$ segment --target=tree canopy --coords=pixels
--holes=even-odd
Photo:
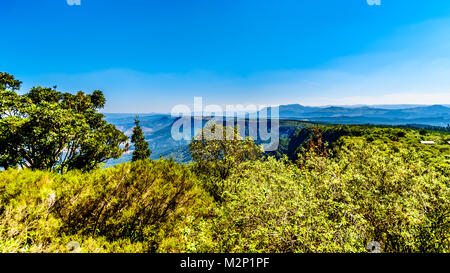
[[[22,96],[15,91],[20,89],[21,82],[17,80],[13,76],[6,73],[0,73],[0,166],[6,169],[17,166],[41,170],[47,170],[51,169],[62,172],[74,169],[89,170],[96,168],[100,164],[112,158],[119,158],[127,147],[123,146],[127,138],[123,133],[104,120],[104,115],[97,111],[104,107],[106,101],[102,91],[96,90],[91,95],[80,91],[75,94],[59,92],[55,88],[34,87]]]

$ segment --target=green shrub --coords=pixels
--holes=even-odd
[[[100,252],[106,251],[115,252],[137,251],[142,252],[157,252],[160,243],[170,240],[178,228],[190,228],[183,225],[195,225],[201,221],[202,217],[212,214],[212,199],[199,187],[196,179],[185,165],[180,165],[170,160],[141,161],[119,165],[115,167],[86,173],[72,172],[62,175],[40,172],[9,170],[0,173],[0,220],[3,226],[0,232],[1,250],[7,252],[29,251],[33,252],[46,251],[67,251],[64,246],[69,239],[90,242],[89,251]],[[178,239],[178,250],[189,243]],[[170,251],[169,244],[165,243],[164,251]],[[186,222],[186,218],[192,219]]]
[[[264,162],[249,162],[240,166],[226,182],[229,186],[225,196],[225,203],[222,209],[220,223],[216,228],[217,236],[220,240],[221,251],[242,252],[362,252],[369,241],[379,241],[384,252],[450,252],[449,215],[450,201],[449,178],[423,163],[409,146],[398,144],[396,153],[392,153],[392,146],[381,141],[376,143],[369,144],[359,137],[348,137],[341,140],[333,158],[326,158],[308,155],[299,168],[286,161],[269,160]]]
[[[58,235],[58,231],[62,222],[55,218],[50,212],[53,202],[54,191],[52,186],[54,175],[38,171],[34,172],[27,170],[20,171],[12,169],[0,173],[0,252],[47,252]]]

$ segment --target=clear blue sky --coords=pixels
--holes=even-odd
[[[2,31],[0,70],[14,74],[24,82],[24,89],[37,85],[57,85],[63,91],[73,92],[81,89],[87,92],[97,89],[103,90],[108,100],[106,112],[169,112],[174,105],[179,103],[192,104],[194,96],[203,96],[204,104],[277,104],[296,103],[316,105],[335,104],[450,103],[450,0],[381,0],[381,6],[369,6],[366,0],[124,0],[81,0],[81,5],[68,5],[65,0],[0,0],[0,23]]]

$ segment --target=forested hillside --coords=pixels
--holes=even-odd
[[[162,156],[168,158],[174,158],[175,161],[181,163],[190,163],[192,160],[189,153],[189,141],[183,140],[176,141],[172,138],[171,133],[172,125],[179,119],[168,115],[154,114],[140,115],[140,117],[145,138],[153,152],[151,159],[158,159]],[[272,155],[282,154],[286,152],[286,140],[295,132],[297,128],[302,128],[319,124],[325,125],[326,123],[317,121],[321,119],[315,119],[315,121],[307,121],[299,119],[291,119],[281,118],[279,121],[279,132],[281,140],[281,147],[276,153],[269,153]],[[136,115],[130,114],[105,114],[106,120],[115,126],[130,137],[134,124],[134,119]],[[433,126],[422,124],[410,124],[404,123],[404,125],[394,125],[399,128],[422,129],[445,132],[450,132],[450,128],[445,123],[445,127],[439,126]],[[131,146],[129,152],[123,155],[118,159],[108,160],[107,165],[110,166],[123,162],[131,161],[131,151],[135,148]],[[254,120],[248,119],[236,119],[234,123],[245,123],[247,125]],[[209,117],[203,117],[202,122],[203,126],[212,119]],[[263,141],[259,139],[255,139],[256,143],[260,145]],[[442,111],[435,114],[444,115],[446,111]],[[381,125],[387,128],[395,126],[393,125]],[[361,122],[351,121],[347,122],[357,124]],[[248,132],[245,133],[248,137]]]

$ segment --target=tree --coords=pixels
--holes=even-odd
[[[136,117],[135,120],[135,126],[133,129],[133,133],[131,139],[132,143],[133,143],[135,148],[133,152],[132,159],[133,162],[146,159],[150,157],[152,152],[151,151],[148,144],[145,140],[145,139],[142,128],[140,126],[140,121],[138,117]]]
[[[193,167],[198,176],[204,181],[204,185],[207,189],[217,201],[222,200],[221,196],[224,190],[223,180],[229,176],[234,168],[245,161],[254,160],[261,158],[263,151],[262,147],[256,145],[254,141],[250,138],[243,138],[238,134],[239,127],[228,127],[214,123],[210,125],[206,125],[204,129],[195,137],[189,145],[192,158],[194,162]]]
[[[0,91],[8,91],[6,90],[12,91],[17,90],[19,89],[22,82],[18,80],[16,80],[14,76],[9,74],[5,72],[0,72]]]
[[[100,164],[112,158],[119,158],[128,147],[123,145],[127,139],[123,133],[104,120],[104,116],[97,111],[103,107],[106,101],[102,92],[97,90],[90,94],[86,94],[80,91],[76,94],[62,93],[53,88],[34,87],[27,93],[20,95],[14,92],[20,88],[20,82],[15,80],[14,76],[1,72],[0,77],[0,166],[6,168],[19,166],[26,168],[45,170],[52,169],[59,172],[63,172],[74,169],[89,170],[96,168]]]
[[[19,110],[25,101],[25,100],[14,92],[20,88],[21,82],[15,79],[14,76],[0,71],[0,167],[7,168],[11,166],[17,166],[21,160],[15,145],[18,140],[15,128],[11,126],[5,126],[6,118],[10,117],[9,120],[14,121],[14,116],[19,116],[20,112]]]
[[[327,148],[327,144],[323,142],[322,136],[323,137],[322,133],[319,129],[318,127],[314,127],[313,132],[314,132],[310,139],[309,140],[306,146],[306,152],[308,153],[312,153],[317,156],[326,157],[328,153]]]

